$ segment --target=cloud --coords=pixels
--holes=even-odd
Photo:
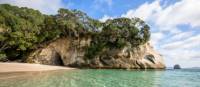
[[[156,0],[150,3],[147,2],[134,9],[131,9],[122,15],[122,17],[132,18],[134,17],[138,17],[144,20],[149,24],[150,24],[152,33],[151,37],[151,41],[156,48],[157,49],[163,54],[165,59],[168,66],[173,66],[173,64],[179,63],[185,67],[196,65],[200,64],[200,61],[192,62],[190,61],[194,61],[200,59],[200,53],[199,55],[200,47],[200,35],[195,31],[199,30],[195,28],[200,28],[200,10],[199,5],[200,7],[200,1],[198,0],[182,0],[175,2],[172,4],[164,6],[160,4],[165,0]],[[189,26],[186,30],[184,26],[185,25]],[[189,64],[184,64],[187,63]]]
[[[162,40],[164,38],[164,34],[160,32],[156,32],[158,33],[153,33],[151,34],[151,38],[152,38],[150,42],[154,45],[158,44],[160,40]]]
[[[181,50],[188,49],[192,49],[198,47],[199,47],[200,43],[200,35],[195,35],[197,36],[193,36],[188,38],[184,40],[172,42],[168,44],[164,44],[162,47],[165,49],[173,50],[174,49],[183,49]]]
[[[155,23],[156,26],[161,27],[167,27],[165,28],[159,28],[165,30],[170,30],[170,29],[175,27],[179,25],[186,24],[188,24],[193,27],[200,27],[200,10],[199,5],[200,7],[200,1],[198,0],[182,0],[171,5],[165,7],[165,9],[160,3],[162,2],[159,0],[155,0],[154,2],[150,3],[145,3],[138,7],[139,8],[129,10],[128,12],[122,15],[122,17],[126,17],[130,18],[134,17],[138,17],[146,21],[152,22]]]
[[[148,20],[153,16],[151,15],[153,15],[162,9],[161,8],[159,1],[158,0],[152,3],[145,3],[140,6],[136,9],[132,9],[127,12],[128,13],[122,14],[122,17],[128,17],[129,18],[138,17],[142,19],[147,21]]]
[[[161,54],[164,55],[166,64],[168,65],[166,66],[172,66],[176,64],[179,64],[183,67],[192,67],[199,66],[200,55],[198,51],[192,50],[183,50],[179,49],[173,50],[167,50],[163,49],[159,51],[163,53]]]
[[[41,11],[42,13],[49,14],[56,14],[58,9],[64,7],[64,3],[63,5],[62,0],[0,0],[0,4],[10,4],[15,5],[21,7],[27,7],[35,9]]]
[[[170,37],[171,38],[165,41],[167,42],[168,41],[169,42],[173,42],[178,41],[182,40],[181,41],[185,39],[193,36],[194,34],[194,32],[192,31],[188,31],[186,32],[180,32],[175,34],[174,36]]]
[[[156,24],[160,26],[164,26],[165,25],[170,26],[168,25],[173,26],[174,26],[182,24],[188,24],[192,26],[193,27],[199,27],[200,25],[200,10],[199,5],[200,7],[200,1],[198,0],[183,0],[181,1],[180,1],[172,5],[167,7],[168,8],[163,8],[163,9],[155,13],[157,19],[156,20]]]
[[[104,22],[109,19],[112,19],[116,17],[107,16],[109,15],[105,15],[100,19],[99,20],[99,21]]]

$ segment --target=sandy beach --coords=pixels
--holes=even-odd
[[[71,69],[75,69],[73,68],[58,66],[44,65],[39,64],[35,64],[21,63],[0,63],[0,73],[5,72],[19,72],[34,71],[44,71],[53,70],[66,69],[64,70],[69,69],[70,70]]]

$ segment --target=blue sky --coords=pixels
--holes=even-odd
[[[66,6],[67,5],[69,5],[65,7],[67,8],[74,9],[78,9],[85,12],[91,17],[96,19],[100,19],[101,18],[105,15],[113,16],[118,17],[122,16],[120,15],[122,14],[128,11],[128,10],[136,8],[140,6],[140,5],[148,2],[149,3],[153,2],[155,0],[124,0],[126,1],[122,0],[63,0],[63,2],[64,2]],[[171,2],[167,2],[167,4],[172,4],[170,3],[174,2],[178,0],[167,0]],[[161,4],[165,3],[165,1],[163,2],[162,0]]]
[[[151,27],[151,43],[155,48],[158,51],[163,55],[167,66],[169,67],[175,64],[179,64],[183,67],[196,67],[196,66],[200,67],[200,30],[199,32],[200,24],[200,0],[0,0],[0,4],[8,3],[19,6],[24,7],[24,6],[36,9],[46,14],[56,14],[57,10],[60,8],[77,9],[85,12],[91,17],[102,21],[119,17],[125,17],[129,18],[138,17],[146,21]]]
[[[91,17],[96,18],[94,19],[99,19],[103,17],[105,14],[111,16],[120,16],[124,13],[130,9],[132,9],[137,7],[141,4],[145,2],[147,2],[144,0],[137,0],[137,2],[133,2],[133,0],[125,0],[127,1],[121,0],[114,0],[116,1],[108,0],[64,0],[65,3],[71,3],[71,5],[67,8],[73,9],[77,9],[81,10],[85,12]],[[148,2],[150,2],[153,0],[149,0]]]

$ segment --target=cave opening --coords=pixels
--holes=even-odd
[[[60,54],[56,53],[56,58],[55,56],[54,64],[58,66],[64,66],[64,64]]]
[[[146,59],[151,62],[155,64],[155,59],[154,55],[149,54],[151,55],[146,55],[145,58]]]

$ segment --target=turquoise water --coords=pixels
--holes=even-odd
[[[172,70],[164,70],[160,71],[156,70],[157,71],[149,70],[142,71],[134,70],[102,70],[88,69],[86,70],[61,70],[57,71],[39,72],[33,72],[13,73],[0,73],[0,87],[200,87],[200,70],[198,69],[192,69]]]

